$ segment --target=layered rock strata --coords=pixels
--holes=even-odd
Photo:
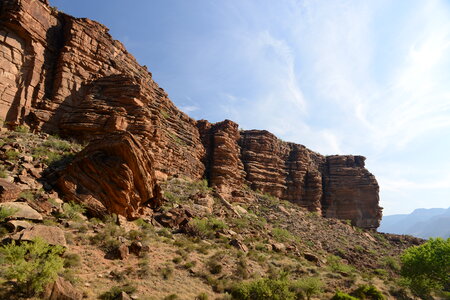
[[[139,217],[142,213],[145,206],[156,207],[160,205],[162,198],[159,186],[156,181],[153,160],[143,148],[136,138],[126,132],[109,134],[103,139],[91,142],[87,147],[77,154],[74,160],[61,172],[57,182],[57,186],[66,199],[83,204],[94,215],[103,215],[110,212],[122,215],[131,219]]]
[[[323,216],[349,219],[358,226],[373,228],[378,226],[381,210],[378,204],[378,186],[374,176],[365,169],[363,156],[323,156],[297,144],[283,142],[267,131],[239,131],[238,125],[228,120],[214,124],[204,121],[195,121],[175,107],[166,94],[155,82],[145,66],[140,66],[122,44],[111,37],[106,27],[94,21],[76,18],[54,10],[45,0],[1,0],[0,8],[0,116],[10,128],[25,123],[35,131],[42,131],[83,141],[94,141],[76,160],[62,180],[61,186],[70,198],[89,196],[99,211],[107,209],[131,217],[139,213],[139,207],[154,196],[152,190],[158,182],[172,176],[183,176],[194,179],[207,178],[211,184],[230,201],[243,197],[241,190],[247,186],[298,204]],[[116,177],[106,185],[107,180],[97,168],[106,168],[108,174],[121,173],[126,180]],[[115,165],[105,157],[96,156],[96,150],[124,162]],[[129,135],[119,134],[120,138],[109,141],[110,133],[128,132]],[[144,178],[150,179],[151,186],[145,186],[140,182]],[[131,151],[133,163],[124,155],[126,151]],[[136,162],[145,164],[143,171],[135,166]],[[99,175],[95,180],[89,177],[91,173]],[[104,145],[95,141],[106,138]],[[112,189],[117,189],[121,200]]]

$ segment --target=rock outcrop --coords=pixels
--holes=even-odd
[[[166,94],[155,82],[145,66],[140,66],[122,44],[111,37],[106,27],[92,20],[75,18],[55,10],[45,0],[2,0],[0,4],[0,116],[10,128],[25,123],[34,131],[52,133],[82,141],[93,141],[92,145],[80,154],[59,180],[59,186],[68,199],[87,203],[93,212],[112,211],[131,218],[137,216],[141,208],[149,203],[158,203],[157,182],[172,176],[182,176],[194,179],[207,178],[210,184],[230,202],[246,199],[243,190],[247,186],[292,202],[327,217],[350,219],[356,225],[369,228],[377,228],[381,215],[381,209],[378,205],[378,185],[374,177],[364,168],[364,158],[360,156],[323,156],[298,144],[283,142],[267,131],[252,130],[239,131],[238,125],[228,120],[214,124],[203,120],[195,121],[175,107]]]
[[[111,212],[131,218],[137,218],[142,213],[142,209],[147,206],[154,207],[159,205],[162,198],[160,189],[156,182],[153,160],[144,149],[137,139],[127,132],[118,132],[106,136],[102,139],[93,141],[75,157],[68,167],[62,170],[56,185],[67,199],[84,205],[93,215],[101,215]]]

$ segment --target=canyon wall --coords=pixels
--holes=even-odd
[[[207,178],[211,185],[231,201],[242,201],[242,190],[249,187],[292,202],[325,216],[351,220],[356,225],[368,228],[377,228],[381,217],[376,178],[364,168],[364,158],[360,156],[323,156],[308,149],[302,145],[281,141],[269,132],[256,130],[239,131],[237,124],[228,120],[214,124],[201,120],[194,120],[176,108],[167,95],[155,82],[145,66],[140,66],[122,44],[111,37],[106,27],[92,20],[75,18],[55,10],[44,0],[1,0],[0,8],[0,116],[8,128],[26,123],[34,132],[42,131],[83,141],[95,141],[115,132],[127,132],[131,134],[151,158],[152,177],[160,181],[172,176],[182,176],[194,179]]]

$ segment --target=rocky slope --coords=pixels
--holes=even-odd
[[[47,285],[43,294],[36,293],[32,299],[151,299],[233,299],[229,293],[243,282],[250,282],[263,278],[286,278],[293,283],[312,278],[323,286],[314,299],[330,299],[338,289],[350,293],[360,286],[374,285],[387,297],[397,298],[406,292],[397,283],[399,267],[398,256],[405,248],[424,242],[417,238],[379,233],[350,225],[347,221],[320,217],[317,212],[309,212],[296,204],[247,189],[239,196],[250,200],[245,202],[229,203],[217,196],[217,192],[208,187],[205,180],[197,181],[173,178],[160,184],[161,191],[155,191],[154,176],[144,168],[150,168],[152,163],[128,132],[108,137],[111,143],[105,144],[94,142],[87,147],[45,134],[32,134],[20,127],[21,132],[1,131],[0,139],[0,299],[27,299],[14,280],[5,276],[8,266],[1,250],[12,240],[19,241],[21,246],[38,236],[49,244],[64,247],[64,264],[56,281]],[[160,192],[166,200],[157,210],[127,211],[124,215],[137,213],[142,217],[131,222],[122,217],[94,218],[90,212],[105,209],[103,205],[108,200],[110,209],[116,209],[118,201],[128,201],[128,207],[139,208],[139,202],[148,199],[156,201]],[[105,202],[85,201],[87,207],[62,201],[49,183],[56,178],[70,190],[71,200],[92,194]],[[122,187],[111,191],[103,186],[102,175],[97,169],[102,169],[112,183],[110,187]],[[12,213],[4,215],[4,207],[17,208]],[[67,172],[62,176],[57,175],[66,168]],[[130,155],[122,155],[126,150]]]
[[[158,183],[172,176],[183,176],[193,179],[205,178],[229,201],[246,201],[244,190],[246,186],[292,202],[324,216],[351,220],[357,226],[368,228],[378,227],[382,209],[378,206],[378,185],[374,176],[365,169],[363,156],[322,156],[301,145],[281,141],[269,132],[256,130],[238,131],[238,125],[228,120],[215,124],[193,120],[175,107],[166,94],[153,80],[146,67],[140,66],[120,42],[113,40],[104,26],[92,20],[75,18],[55,10],[44,0],[2,0],[0,4],[0,54],[2,58],[0,66],[0,116],[10,128],[25,123],[35,132],[46,132],[83,141],[103,139],[106,144],[110,141],[104,138],[112,133],[125,131],[132,134],[153,162],[150,171]],[[111,208],[115,212],[135,211],[139,209],[126,200],[121,207]],[[88,198],[99,202],[108,209],[111,204],[91,189]],[[142,199],[134,203],[148,203],[148,199]]]

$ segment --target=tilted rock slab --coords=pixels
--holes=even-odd
[[[139,217],[143,208],[147,206],[154,207],[159,206],[161,199],[160,189],[156,182],[156,177],[153,168],[154,164],[152,159],[145,150],[140,142],[131,134],[127,132],[118,132],[106,136],[102,139],[92,141],[85,149],[78,153],[70,165],[60,172],[60,176],[57,181],[57,185],[66,200],[82,203],[90,212],[96,215],[103,215],[109,212],[119,214],[131,219]]]
[[[151,179],[163,180],[171,176],[184,176],[194,179],[206,178],[229,202],[246,199],[242,189],[247,186],[295,203],[324,216],[351,220],[356,225],[368,228],[377,228],[381,217],[377,180],[364,168],[364,158],[360,156],[323,156],[298,144],[283,142],[267,131],[259,130],[239,131],[237,124],[227,120],[214,124],[204,121],[196,121],[177,109],[163,89],[158,86],[145,66],[140,66],[122,44],[111,37],[106,27],[92,20],[76,18],[54,10],[45,0],[1,0],[0,5],[0,117],[10,126],[26,123],[35,131],[43,131],[83,141],[97,140],[114,132],[127,131],[139,139],[141,154],[153,158]],[[129,181],[116,178],[111,186],[101,185],[105,191],[101,192],[87,175],[90,171],[102,178],[102,171],[78,167],[79,175],[73,172],[68,175],[66,189],[68,197],[87,203],[95,211],[109,210],[129,216],[138,214],[138,207],[148,199],[132,189]],[[91,168],[108,167],[92,158],[86,160]],[[117,156],[111,149],[108,155]],[[106,194],[116,195],[109,200]],[[123,174],[131,174],[122,170]]]

